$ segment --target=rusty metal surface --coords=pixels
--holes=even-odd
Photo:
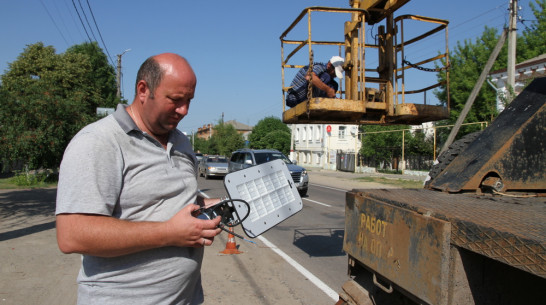
[[[422,189],[416,190],[392,190],[366,190],[362,195],[373,199],[379,202],[383,202],[434,218],[448,221],[451,225],[451,244],[461,247],[546,279],[546,197],[524,198],[517,198],[486,195],[450,194]]]
[[[346,199],[346,223],[344,245],[344,250],[352,257],[424,301],[431,304],[447,304],[447,297],[449,270],[450,225],[445,221],[427,216],[399,207],[385,203],[362,192],[348,192]]]
[[[392,116],[385,116],[387,104],[383,102],[367,102],[356,100],[324,98],[313,98],[309,101],[303,102],[283,112],[283,122],[289,124],[317,123],[332,124],[381,124],[385,125],[392,124],[420,124],[424,122],[439,120],[449,117],[449,112],[446,107],[431,105],[415,104],[411,103],[401,104],[396,106],[396,115]]]
[[[430,186],[435,189],[451,192],[458,192],[462,190],[475,190],[479,188],[482,182],[489,177],[499,177],[503,185],[503,191],[518,190],[531,190],[546,191],[546,77],[534,80],[491,124],[488,128],[457,157],[431,182]]]

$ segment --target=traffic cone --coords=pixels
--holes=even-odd
[[[228,236],[228,241],[227,241],[225,249],[219,253],[228,254],[240,254],[244,252],[239,251],[235,242],[235,237],[233,234],[229,233]],[[232,232],[233,232],[233,227],[229,227],[229,231]]]

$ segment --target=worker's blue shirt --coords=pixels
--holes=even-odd
[[[306,100],[307,100],[308,82],[305,78],[309,67],[306,66],[298,71],[291,84],[292,89],[289,89],[288,94],[286,100],[286,106],[292,107]],[[333,79],[327,72],[327,65],[323,63],[313,63],[313,72],[319,77],[322,82],[326,84],[330,87],[337,91],[339,85]],[[326,97],[326,92],[314,87],[313,90],[313,97]]]

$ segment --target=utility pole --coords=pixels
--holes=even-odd
[[[515,72],[516,50],[517,28],[517,19],[518,5],[517,0],[510,0],[509,8],[510,16],[508,32],[508,48],[507,71],[507,89],[510,90],[510,88],[515,91]]]
[[[127,52],[131,51],[131,49],[127,49],[121,54],[117,54],[117,73],[116,77],[117,85],[117,97],[121,98],[121,60],[123,55]]]

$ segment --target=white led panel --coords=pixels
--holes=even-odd
[[[285,162],[279,159],[228,174],[224,180],[225,187],[231,199],[241,199],[249,203],[250,209],[249,216],[242,221],[242,226],[247,236],[254,238],[296,213],[302,209],[302,201]],[[247,214],[248,210],[247,206],[242,202],[234,201],[233,206],[238,214],[233,216],[237,218],[242,218]]]

